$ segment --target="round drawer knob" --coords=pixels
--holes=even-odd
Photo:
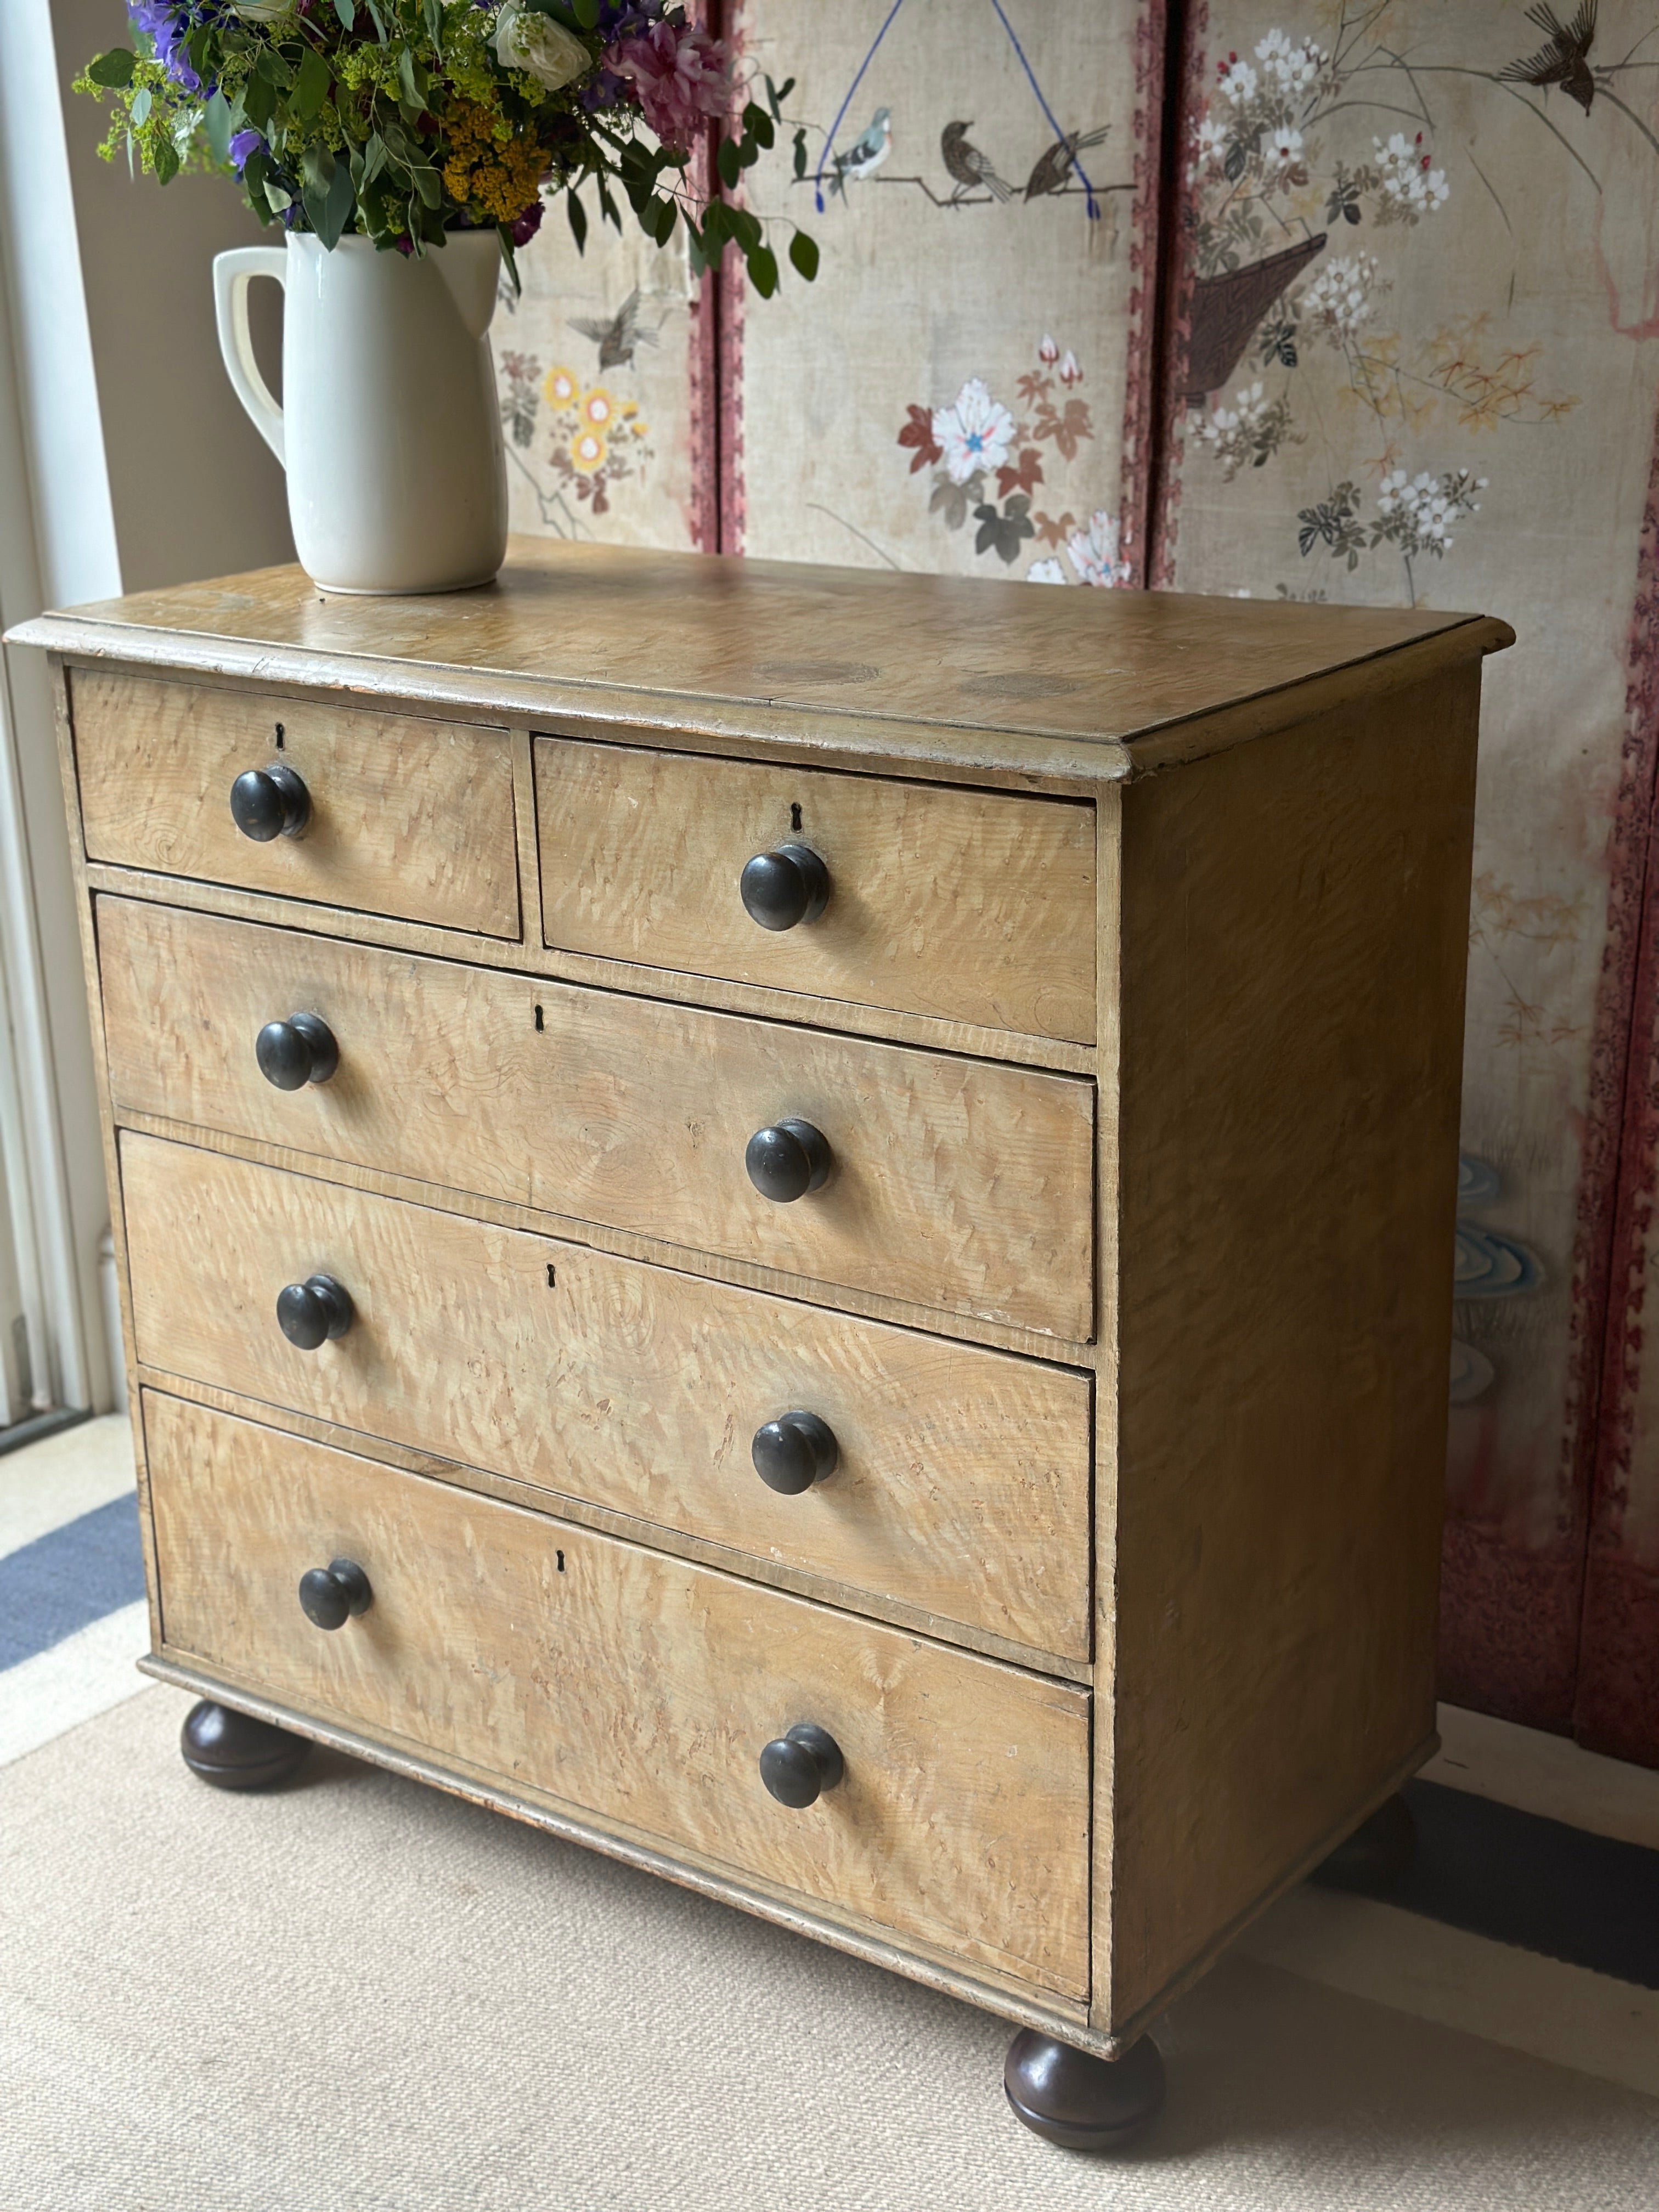
[[[301,776],[284,763],[276,763],[265,769],[247,770],[235,779],[230,793],[230,810],[237,829],[247,838],[262,842],[300,835],[309,820],[311,804],[307,788]]]
[[[827,1423],[810,1412],[793,1411],[757,1429],[751,1444],[752,1462],[762,1480],[773,1491],[787,1495],[799,1494],[833,1474],[839,1462],[838,1440]]]
[[[332,1632],[343,1626],[348,1619],[365,1613],[372,1602],[373,1594],[366,1572],[356,1562],[346,1558],[337,1558],[325,1568],[313,1568],[301,1577],[299,1585],[300,1603],[307,1619],[319,1629]]]
[[[301,1012],[264,1025],[256,1040],[256,1055],[259,1070],[268,1082],[281,1091],[298,1091],[308,1084],[325,1084],[336,1073],[339,1060],[338,1045],[329,1025],[316,1015]]]
[[[747,1143],[744,1165],[752,1185],[762,1195],[775,1202],[791,1202],[824,1186],[835,1161],[829,1140],[812,1124],[798,1119],[787,1119],[757,1131]]]
[[[753,856],[744,866],[739,880],[740,895],[746,911],[757,924],[769,931],[781,932],[819,918],[827,905],[830,890],[830,872],[821,856],[807,846],[791,842]]]
[[[791,1727],[784,1736],[768,1744],[759,1755],[761,1778],[769,1794],[782,1805],[797,1810],[811,1805],[823,1790],[836,1787],[843,1778],[844,1764],[840,1748],[826,1730],[809,1723]]]
[[[279,1325],[288,1342],[304,1351],[316,1350],[326,1340],[341,1338],[350,1328],[356,1315],[351,1297],[341,1284],[327,1274],[315,1273],[301,1283],[289,1284],[279,1294],[276,1307]]]

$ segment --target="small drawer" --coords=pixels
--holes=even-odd
[[[649,1838],[810,1899],[827,1912],[882,1927],[1073,2000],[1087,1996],[1090,1694],[1081,1690],[151,1391],[143,1413],[166,1648],[301,1710],[483,1770]],[[787,1808],[768,1793],[758,1770],[762,1749],[804,1723],[824,1731],[842,1754],[842,1777],[808,1804]],[[360,1568],[368,1603],[325,1632],[301,1607],[301,1578],[339,1559]],[[363,1583],[342,1577],[315,1596],[363,1599]]]
[[[544,939],[559,949],[1059,1040],[1095,1041],[1095,826],[1093,805],[544,737],[536,739],[535,761]],[[748,862],[794,845],[817,857],[828,896],[818,914],[789,923],[813,863],[771,862],[771,927],[752,919],[739,888]]]
[[[86,848],[88,859],[514,940],[520,933],[510,746],[505,731],[336,708],[276,696],[191,687],[121,674],[74,672],[70,695]],[[231,787],[246,774],[276,768],[297,779],[286,817],[305,816],[295,835],[279,829],[275,811],[259,826],[274,833],[258,839],[239,830],[231,811]]]
[[[1083,1662],[1090,1656],[1090,1378],[1077,1372],[810,1307],[127,1132],[120,1146],[137,1356],[146,1365],[543,1486],[765,1560],[776,1561],[1045,1652]],[[290,1341],[278,1322],[278,1297],[319,1273],[345,1290],[343,1333],[318,1340],[327,1303],[289,1299]]]
[[[135,1111],[402,1175],[808,1279],[1083,1342],[1092,1330],[1094,1085],[1088,1080],[526,977],[106,896],[95,906],[111,1089],[117,1120]],[[747,1171],[751,1142],[787,1122],[817,1133],[828,1148],[828,1180],[787,1201],[763,1196]],[[318,1017],[338,1061],[327,1080],[303,1081],[297,1041],[289,1089],[261,1078],[255,1042],[264,1027]],[[810,1164],[801,1139],[789,1133],[766,1141],[783,1165]]]

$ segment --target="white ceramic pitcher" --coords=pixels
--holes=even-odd
[[[213,265],[218,333],[227,371],[248,414],[286,469],[293,533],[301,566],[325,590],[367,594],[436,592],[483,584],[496,574],[506,552],[507,500],[500,412],[487,332],[495,302],[501,249],[495,231],[457,232],[420,258],[377,251],[370,240],[349,235],[327,252],[313,234],[291,233],[284,247],[251,246],[219,254]],[[279,408],[259,372],[250,343],[246,291],[256,276],[272,276],[284,286],[283,404]]]

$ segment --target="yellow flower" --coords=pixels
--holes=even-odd
[[[595,386],[586,394],[580,404],[580,412],[583,421],[597,429],[602,430],[610,424],[616,411],[616,404],[610,393],[603,387]]]
[[[608,450],[605,440],[595,429],[578,429],[570,442],[568,450],[572,463],[578,471],[591,476],[604,465]]]
[[[544,395],[550,407],[562,411],[569,408],[574,404],[579,392],[578,380],[571,371],[562,367],[555,367],[549,371],[543,386]]]

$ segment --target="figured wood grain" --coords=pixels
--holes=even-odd
[[[121,1145],[138,1357],[148,1365],[461,1461],[829,1579],[979,1628],[1035,1651],[1089,1658],[1090,1388],[1087,1376],[810,1308],[128,1133]],[[800,1407],[828,1421],[841,1449],[835,1475],[798,1497],[777,1496],[758,1480],[749,1448],[758,1425]],[[313,1351],[296,1350],[276,1328],[276,1303],[283,1286],[320,1270],[345,1285],[356,1311],[347,1335]]]
[[[413,1447],[306,1413],[139,1363],[139,1384],[240,1419],[274,1425],[314,1443],[538,1512],[551,1512],[589,1528],[911,1632],[1070,1681],[1092,1687],[1093,1663],[1013,1641],[973,1625],[957,1621],[877,1589],[854,1587],[775,1558],[736,1548],[563,1492],[551,1494],[543,1486],[452,1457],[428,1447]]]
[[[271,1693],[447,1754],[476,1759],[486,1746],[492,1771],[817,1900],[1069,1996],[1087,1990],[1088,1693],[909,1636],[153,1393],[145,1395],[167,1646],[261,1681]],[[763,1743],[809,1717],[832,1733],[846,1758],[846,1779],[804,1813],[787,1812],[766,1795],[756,1766]],[[323,1635],[302,1614],[295,1591],[301,1574],[341,1554],[367,1571],[374,1602],[340,1632]]]
[[[419,599],[326,598],[296,568],[277,569],[110,601],[22,626],[17,638],[63,653],[439,701],[563,727],[567,715],[659,727],[665,744],[726,738],[760,756],[781,744],[823,757],[904,760],[918,774],[1065,775],[1086,781],[1135,772],[1135,739],[1185,725],[1177,750],[1195,755],[1310,712],[1297,688],[1328,677],[1321,711],[1389,679],[1386,657],[1424,649],[1435,666],[1512,641],[1503,623],[1443,612],[1206,599],[1162,592],[1048,592],[1036,604],[1023,584],[738,560],[537,538],[515,541],[498,582],[483,590]],[[1241,702],[1273,702],[1237,722]]]
[[[934,1055],[384,951],[125,901],[97,902],[106,1029],[116,1109],[137,1109],[635,1230],[690,1252],[730,1253],[802,1276],[866,1287],[915,1304],[962,1310],[1082,1341],[1091,1321],[1092,1085],[1069,1078]],[[791,1205],[768,1202],[748,1182],[743,1154],[754,1130],[789,1115],[809,1119],[830,1139],[838,1164],[827,1188]],[[339,1041],[340,1070],[329,1083],[282,1093],[261,1079],[252,1051],[261,1025],[301,1009],[321,1015]]]
[[[1031,1986],[976,1961],[970,1969],[948,1951],[911,1935],[898,1943],[889,1932],[845,1911],[834,1919],[797,1894],[751,1874],[739,1878],[728,1868],[681,1844],[671,1853],[625,1824],[576,1809],[526,1783],[508,1784],[474,1762],[453,1756],[439,1761],[420,1747],[385,1735],[375,1739],[330,1717],[272,1698],[256,1684],[222,1668],[206,1671],[198,1662],[157,1651],[136,1662],[140,1673],[228,1705],[370,1764],[539,1829],[990,2012],[1000,2018],[1072,2039],[1108,2058],[1121,2054],[1113,2039],[1090,2030],[1086,2004]]]
[[[1094,1047],[859,1003],[844,1002],[717,977],[688,974],[543,946],[531,934],[530,907],[539,898],[538,868],[534,849],[533,799],[526,799],[530,848],[525,872],[526,939],[522,942],[472,937],[465,949],[469,961],[574,982],[775,1019],[800,1022],[933,1049],[1051,1067],[1067,1073],[1094,1074]],[[440,928],[149,872],[91,863],[85,872],[90,890],[331,935],[441,958],[455,957],[454,935]]]
[[[150,680],[120,672],[80,672],[72,678],[71,703],[87,854],[90,859],[507,939],[520,936],[512,766],[507,732],[389,713],[344,712],[274,692],[259,695]],[[258,843],[239,832],[229,811],[229,790],[239,775],[278,760],[301,775],[311,799],[311,816],[301,835]]]
[[[562,949],[1085,1043],[1094,1038],[1093,819],[1086,805],[540,737],[534,746],[545,940]],[[832,895],[822,916],[781,933],[760,928],[742,906],[738,879],[750,856],[793,840],[814,849],[829,866]]]
[[[1459,676],[1131,787],[1124,794],[1118,1425],[1110,1912],[1097,1911],[1097,1944],[1109,1944],[1111,2027],[1136,2016],[1304,1860],[1310,1844],[1362,1810],[1431,1739],[1461,1060],[1479,677],[1475,665]]]

